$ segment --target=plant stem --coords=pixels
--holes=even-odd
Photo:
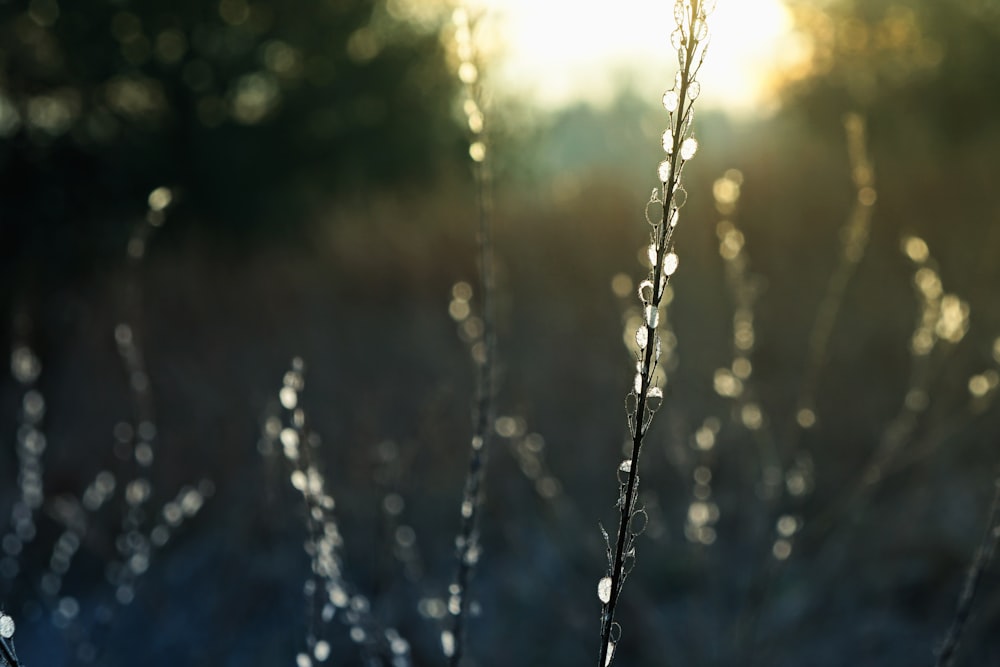
[[[950,667],[954,662],[955,654],[971,612],[972,607],[983,573],[990,563],[1000,541],[1000,476],[995,483],[995,492],[988,518],[986,530],[966,578],[952,625],[946,638],[941,647],[935,667]]]
[[[470,133],[470,152],[476,196],[478,225],[477,236],[477,253],[482,309],[482,337],[473,348],[473,358],[477,365],[476,391],[470,452],[461,508],[461,522],[457,539],[457,567],[454,581],[449,590],[449,608],[452,613],[451,644],[443,646],[451,667],[459,667],[465,652],[465,633],[470,604],[469,587],[480,553],[478,526],[482,501],[482,488],[494,417],[496,353],[495,312],[495,266],[492,223],[493,214],[492,175],[490,168],[489,144],[485,140],[481,87],[477,74],[461,76],[467,101],[472,103],[472,108],[466,107]],[[466,40],[464,64],[471,64],[474,72],[478,72],[468,13],[461,9],[455,16],[459,40]]]
[[[628,462],[627,477],[620,503],[620,517],[614,553],[611,563],[609,596],[603,606],[601,618],[601,645],[598,667],[607,667],[612,657],[615,629],[615,614],[626,573],[626,560],[633,556],[630,544],[635,535],[632,531],[631,521],[635,508],[639,479],[639,458],[643,441],[655,411],[649,409],[647,399],[652,383],[657,360],[653,352],[657,348],[656,329],[658,316],[647,316],[645,320],[646,340],[641,356],[635,406],[630,417],[632,432],[631,454]],[[681,62],[676,119],[672,121],[672,150],[668,151],[669,173],[663,182],[661,218],[654,231],[655,256],[652,269],[652,295],[647,308],[654,308],[658,312],[669,276],[664,274],[664,260],[673,247],[673,217],[682,202],[677,201],[683,164],[686,159],[681,154],[682,143],[688,135],[692,102],[689,98],[689,90],[701,61],[695,62],[696,55],[704,56],[704,49],[699,50],[700,40],[695,33],[695,25],[705,17],[699,0],[692,0],[685,8],[687,16],[678,16],[677,30],[683,31],[683,18],[687,19],[687,35],[679,53]]]

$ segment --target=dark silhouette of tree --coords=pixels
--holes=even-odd
[[[148,191],[163,184],[177,189],[179,205],[170,226],[225,233],[226,242],[300,223],[321,198],[350,195],[360,189],[431,176],[444,159],[463,150],[450,113],[454,84],[437,31],[440,16],[418,24],[400,15],[408,3],[379,0],[220,0],[79,1],[0,2],[0,263],[49,269],[90,266],[98,257],[120,256],[128,231],[144,210]]]

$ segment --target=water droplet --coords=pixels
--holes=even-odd
[[[693,31],[695,40],[700,41],[705,40],[708,35],[708,27],[707,23],[703,20],[700,19],[695,22]]]
[[[671,44],[673,48],[678,50],[684,47],[685,43],[684,35],[680,28],[676,28],[671,34]]]
[[[688,98],[692,101],[696,100],[699,96],[701,91],[701,84],[697,81],[692,81],[689,85],[687,92]]]
[[[37,358],[33,353],[30,348],[24,346],[16,348],[12,353],[11,362],[11,370],[14,377],[17,381],[23,384],[27,384],[36,380],[41,371],[41,365]]]
[[[689,160],[696,154],[698,147],[698,141],[693,137],[689,137],[683,141],[680,147],[680,156],[685,160]]]
[[[481,141],[477,141],[470,144],[469,153],[470,157],[476,162],[484,162],[486,155],[486,145]]]
[[[660,182],[665,184],[669,180],[671,172],[671,165],[669,160],[664,160],[658,165],[657,172]],[[682,146],[682,152],[683,150],[683,144]]]
[[[816,422],[816,413],[811,409],[807,407],[799,409],[796,415],[796,420],[801,428],[807,429],[813,427]]]
[[[470,84],[475,83],[478,78],[478,69],[472,62],[463,62],[459,68],[458,74],[459,78],[463,83]]]
[[[636,330],[635,337],[636,342],[640,349],[644,349],[648,343],[648,330],[645,326],[641,326]]]
[[[663,265],[663,273],[667,276],[672,276],[678,268],[679,262],[679,258],[677,254],[673,252],[669,252],[664,258]]]
[[[15,625],[14,621],[10,616],[4,615],[0,615],[0,638],[9,639],[14,635],[15,629]]]
[[[651,302],[653,298],[653,285],[652,281],[647,279],[642,281],[639,285],[638,290],[638,297],[645,305]]]
[[[790,541],[782,538],[775,541],[772,548],[772,553],[775,558],[780,561],[786,560],[791,555],[792,549],[792,545]]]
[[[307,654],[303,653],[299,653],[296,657],[296,663],[297,667],[312,667],[312,660]]]
[[[468,126],[471,132],[475,134],[478,134],[482,132],[484,127],[484,115],[480,111],[475,111],[467,115]]]
[[[685,16],[685,3],[681,1],[676,1],[674,7],[673,13],[675,22],[679,25],[683,25]]]
[[[926,262],[929,257],[929,250],[925,241],[918,237],[913,236],[909,236],[903,239],[903,251],[912,261],[919,264]]]
[[[650,305],[645,308],[644,316],[645,314],[645,321],[648,327],[655,329],[658,325],[659,319],[659,312],[657,306]]]
[[[455,649],[455,639],[453,633],[447,630],[441,632],[441,641],[442,649],[446,657],[450,657],[454,655]]]
[[[167,187],[158,187],[149,194],[148,199],[148,205],[151,210],[156,211],[161,211],[168,207],[172,200],[172,193]]]
[[[776,524],[776,531],[783,537],[791,537],[799,530],[800,522],[794,516],[788,515],[782,515],[778,520]]]
[[[600,579],[597,589],[598,591],[598,596],[602,603],[607,604],[610,602],[611,595],[612,581],[610,577],[604,577]]]
[[[651,268],[657,264],[657,246],[654,244],[650,244],[647,248],[647,258]]]
[[[297,393],[295,389],[286,385],[279,391],[279,400],[283,407],[290,410],[295,408],[297,404]]]
[[[673,90],[669,90],[663,94],[662,103],[665,110],[672,113],[677,109],[679,102],[679,97],[676,91]]]
[[[315,659],[320,662],[324,662],[329,658],[331,651],[330,644],[324,640],[319,640],[315,646],[313,652]]]

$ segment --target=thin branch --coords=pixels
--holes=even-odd
[[[936,667],[950,667],[954,664],[955,656],[972,609],[982,576],[989,565],[1000,541],[1000,476],[995,483],[995,490],[986,529],[966,578],[957,606],[955,616],[948,634],[939,651]]]
[[[693,103],[700,92],[700,85],[695,78],[704,58],[707,33],[706,15],[710,10],[702,0],[679,1],[674,6],[675,30],[670,39],[677,50],[680,69],[674,87],[663,96],[664,107],[669,113],[670,126],[663,139],[663,146],[668,156],[657,168],[662,190],[658,195],[655,190],[651,201],[661,203],[661,217],[653,226],[649,256],[652,265],[649,279],[640,285],[639,293],[644,305],[644,323],[635,334],[640,353],[633,389],[629,396],[630,407],[629,422],[632,437],[631,456],[618,467],[628,477],[620,486],[618,531],[613,551],[608,543],[610,572],[598,583],[598,595],[603,604],[601,618],[601,643],[598,667],[608,667],[621,629],[615,621],[615,614],[624,581],[635,559],[634,540],[638,533],[634,526],[639,478],[639,457],[644,439],[663,394],[655,379],[660,346],[657,331],[661,301],[668,282],[677,267],[677,257],[674,253],[673,233],[686,195],[681,185],[681,175],[684,165],[697,151],[697,141],[690,135]]]

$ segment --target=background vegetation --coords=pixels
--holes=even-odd
[[[474,279],[474,207],[452,68],[438,13],[404,21],[395,2],[62,3],[0,2],[0,293],[9,349],[27,344],[42,365],[33,386],[44,399],[43,497],[33,539],[2,546],[17,575],[0,579],[0,605],[17,620],[18,655],[29,665],[72,664],[81,656],[109,664],[292,664],[307,632],[305,514],[279,457],[261,455],[258,444],[292,356],[306,359],[304,406],[344,539],[344,572],[380,617],[410,641],[414,664],[440,664],[441,607],[452,574],[474,375],[465,343],[471,330],[448,308]],[[809,65],[775,83],[780,111],[763,121],[701,113],[695,122],[702,146],[685,175],[689,199],[677,237],[681,263],[669,316],[678,343],[664,407],[644,454],[643,500],[650,520],[618,617],[625,631],[616,658],[621,664],[930,665],[951,621],[965,570],[982,535],[1000,459],[998,407],[1000,202],[993,187],[1000,144],[1000,6],[990,0],[790,2],[813,48]],[[482,527],[484,552],[473,585],[480,612],[470,623],[468,661],[480,664],[588,664],[595,659],[604,553],[598,521],[610,528],[632,358],[621,342],[634,293],[612,290],[614,276],[640,277],[636,251],[647,241],[641,212],[653,180],[663,122],[656,92],[625,90],[609,109],[576,107],[544,115],[498,100],[495,106],[497,301],[502,383]],[[120,493],[86,517],[81,544],[54,600],[43,593],[54,547],[88,486],[105,469],[122,482],[141,473],[152,483],[139,520],[148,527],[185,486],[205,492],[206,505],[153,553],[126,608],[105,579],[130,512]],[[867,253],[846,289],[816,391],[816,424],[791,447],[813,322],[841,251],[841,232],[857,197],[842,126],[846,111],[865,116],[877,192]],[[716,372],[731,363],[734,302],[719,249],[712,185],[730,168],[743,174],[738,207],[729,216],[742,231],[754,306],[753,373],[739,402],[717,392]],[[925,239],[944,290],[968,304],[968,332],[916,358],[910,347],[922,306],[913,286],[915,266],[899,248],[905,234]],[[0,517],[10,517],[18,497],[25,385],[15,370],[0,383]],[[997,664],[1000,590],[996,568],[987,572],[960,657],[964,664]],[[748,428],[744,402],[756,404],[785,471],[805,471],[810,493],[776,504],[762,490],[761,429]],[[138,474],[117,425],[139,423],[154,405],[156,463]],[[849,492],[901,416],[909,433],[881,480],[856,497]],[[165,184],[176,194],[144,257],[125,250],[150,207],[149,192]],[[151,389],[143,400],[120,357],[122,321],[134,330]],[[701,467],[711,472],[712,539],[690,528]],[[341,665],[364,661],[348,630],[333,622],[324,635]],[[772,556],[776,519],[786,514],[802,522],[787,561]],[[698,444],[706,427],[715,432],[711,450]]]

